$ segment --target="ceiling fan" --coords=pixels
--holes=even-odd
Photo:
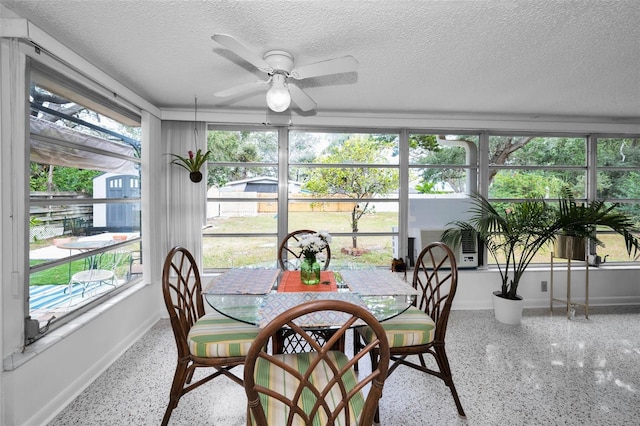
[[[296,67],[294,67],[294,56],[284,50],[269,50],[262,57],[242,44],[232,36],[225,34],[213,34],[212,39],[253,65],[261,71],[268,74],[268,79],[247,83],[215,93],[214,96],[221,97],[227,97],[236,96],[256,90],[264,89],[270,86],[266,96],[267,105],[275,112],[281,112],[289,108],[291,100],[303,111],[311,111],[316,107],[316,103],[301,89],[296,85],[289,81],[290,78],[297,80],[333,74],[351,72],[356,70],[358,66],[358,61],[350,55]]]

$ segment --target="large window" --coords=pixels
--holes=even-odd
[[[212,153],[208,166],[206,225],[203,231],[203,267],[209,269],[220,269],[236,267],[275,267],[275,254],[277,247],[278,190],[278,132],[272,131],[254,130],[250,129],[236,130],[217,129],[208,133],[208,148]]]
[[[388,265],[392,254],[392,236],[397,235],[399,178],[398,173],[398,134],[342,133],[291,131],[280,144],[278,132],[246,129],[241,131],[217,128],[208,133],[208,148],[215,153],[208,165],[207,221],[203,234],[203,266],[210,270],[234,267],[276,267],[278,242],[289,232],[298,229],[328,230],[333,236],[331,266],[356,267],[361,264]]]
[[[486,192],[489,199],[496,203],[503,202],[504,208],[508,208],[508,203],[522,201],[526,199],[548,199],[551,203],[558,198],[563,187],[569,187],[577,201],[587,200],[587,137],[560,137],[553,135],[528,135],[508,134],[506,135],[488,135],[487,158],[483,159],[487,164]],[[531,263],[549,263],[552,246],[546,246],[537,252]]]
[[[619,203],[620,209],[630,214],[635,218],[636,226],[640,228],[640,138],[600,137],[594,140],[597,147],[595,151],[597,155],[596,166],[596,183],[595,192],[597,198]],[[605,247],[598,250],[601,257],[607,261],[628,261],[629,257],[624,247],[624,242],[621,236],[609,233],[600,235],[600,239],[605,243]]]
[[[47,331],[64,323],[77,314],[103,301],[141,276],[134,263],[140,261],[140,149],[140,118],[134,113],[113,103],[90,90],[41,65],[33,63],[31,69],[30,100],[29,237],[29,314],[32,320],[39,322],[41,333],[33,333],[34,327],[27,327],[26,343],[30,343]]]
[[[442,230],[457,215],[462,219],[465,196],[477,188],[477,157],[478,135],[457,136],[413,133],[339,132],[300,130],[286,130],[284,135],[273,132],[249,130],[241,131],[216,128],[209,133],[209,147],[217,156],[209,165],[207,223],[204,233],[203,265],[210,270],[240,266],[253,267],[276,266],[277,244],[288,232],[300,229],[326,230],[332,234],[332,268],[355,268],[367,266],[389,267],[392,258],[403,257],[399,237],[404,226],[409,237],[405,247],[410,261],[419,253],[422,231]],[[407,172],[401,173],[403,163]]]
[[[477,190],[478,164],[477,157],[479,136],[475,134],[452,134],[410,133],[408,139],[408,200],[409,204],[408,215],[408,246],[409,264],[411,265],[423,247],[430,242],[439,240],[442,232],[451,221],[467,219],[467,195]],[[455,254],[461,268],[472,268],[478,266],[479,257],[478,248],[472,235]]]
[[[490,199],[557,198],[563,186],[569,186],[577,199],[585,199],[587,195],[587,172],[586,137],[527,136],[507,135],[506,136],[489,136],[488,165],[489,172],[488,181],[488,194]]]
[[[217,128],[209,133],[209,149],[214,149],[221,157],[209,163],[208,221],[204,233],[204,266],[211,269],[239,266],[275,266],[277,242],[288,232],[303,228],[327,230],[332,234],[332,267],[389,266],[391,259],[407,253],[410,263],[426,242],[436,238],[450,221],[467,219],[469,195],[474,192],[485,194],[495,202],[509,203],[531,198],[557,199],[562,188],[569,187],[577,201],[600,199],[620,203],[622,208],[640,218],[640,172],[640,149],[637,138],[608,138],[582,135],[508,134],[473,132],[430,132],[399,129],[395,132],[383,132],[279,129],[271,131],[243,129],[226,130]],[[620,237],[603,233],[599,236],[606,246],[597,248],[598,254],[609,261],[630,261]],[[472,238],[457,256],[462,267],[483,265],[482,254]],[[540,251],[534,263],[549,263],[551,247]],[[400,234],[408,237],[403,249],[399,239]]]
[[[337,268],[353,268],[365,265],[372,266],[389,266],[392,255],[392,237],[397,235],[399,216],[399,135],[392,133],[336,133],[301,131],[290,131],[289,136],[289,180],[290,184],[287,228],[289,232],[299,229],[326,230],[333,236],[331,266]]]
[[[488,139],[488,195],[491,200],[517,201],[529,198],[546,198],[552,202],[559,197],[562,188],[569,188],[577,202],[598,199],[622,204],[620,208],[640,219],[639,208],[640,194],[637,190],[640,180],[637,171],[640,164],[640,150],[637,139],[627,139],[542,135],[490,135]],[[605,245],[591,248],[605,261],[630,261],[622,237],[607,230],[598,230],[598,237]],[[534,263],[549,263],[551,247],[538,251]]]

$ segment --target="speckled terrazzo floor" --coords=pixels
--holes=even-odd
[[[589,321],[579,314],[571,322],[558,310],[553,315],[544,310],[526,310],[521,326],[508,326],[496,322],[491,311],[452,311],[448,330],[448,353],[456,385],[468,418],[459,418],[452,398],[443,382],[401,366],[387,379],[381,404],[381,424],[386,426],[439,425],[640,425],[640,307],[618,307],[613,308],[592,308]],[[175,362],[174,342],[168,320],[162,320],[52,421],[49,425],[160,425],[166,405]],[[245,400],[244,389],[226,378],[219,378],[183,397],[172,416],[170,424],[230,426],[245,425]]]

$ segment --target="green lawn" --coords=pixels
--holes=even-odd
[[[68,284],[71,276],[76,273],[86,269],[85,264],[83,260],[78,260],[67,264],[61,265],[48,269],[31,274],[30,279],[30,285]],[[47,262],[43,260],[30,260],[30,266]]]
[[[205,268],[226,268],[253,265],[276,266],[278,242],[275,237],[218,237],[214,238],[205,238],[203,244],[203,264]],[[369,252],[357,257],[341,253],[342,247],[352,247],[352,237],[333,237],[331,245],[332,254],[331,265],[335,267],[342,266],[370,265],[387,266],[391,264],[392,254],[392,240],[389,235],[379,237],[358,237],[357,241],[358,247],[365,248]],[[224,234],[256,232],[276,232],[277,218],[274,214],[260,214],[256,216],[211,218],[207,221],[210,227],[204,232],[217,235]],[[334,233],[351,231],[349,212],[289,212],[289,230],[303,229],[324,230]],[[397,213],[386,212],[365,215],[359,223],[359,231],[364,232],[390,232],[397,223]]]
[[[87,263],[83,260],[75,260],[75,261],[30,274],[30,285],[48,285],[52,284],[59,285],[67,285],[72,275],[76,273],[87,269]],[[129,264],[127,259],[122,259],[116,271],[116,275],[121,278],[125,276],[128,271]],[[100,263],[98,268],[105,269],[111,269],[113,263],[105,253],[105,256],[97,256]],[[31,260],[29,266],[45,263],[45,260]]]

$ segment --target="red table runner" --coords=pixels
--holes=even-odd
[[[321,271],[320,276],[320,283],[315,285],[309,285],[301,283],[300,275],[300,271],[285,271],[282,276],[277,288],[277,292],[333,292],[337,291],[337,284],[333,272],[329,271]],[[329,282],[329,284],[323,284],[323,282]]]

